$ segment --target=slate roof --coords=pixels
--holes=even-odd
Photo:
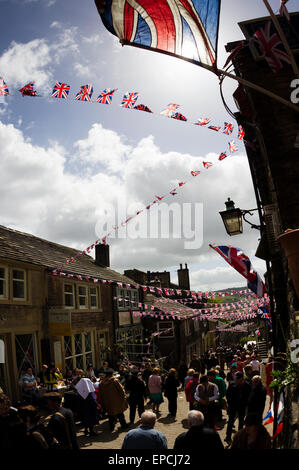
[[[146,294],[144,302],[148,307],[144,311],[151,313],[156,313],[151,309],[151,305],[155,307],[166,315],[177,316],[181,317],[186,316],[191,316],[196,314],[195,310],[185,305],[170,299],[163,298],[163,300],[150,294]]]
[[[97,265],[92,257],[88,255],[80,255],[73,264],[64,264],[66,259],[76,256],[81,251],[46,240],[27,233],[22,232],[0,225],[0,257],[6,259],[21,261],[27,263],[44,267],[50,269],[57,269],[59,266],[64,265],[63,272],[65,272],[82,275],[92,276],[104,279],[127,283],[136,284],[133,280],[109,268]]]

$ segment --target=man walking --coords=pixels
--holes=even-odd
[[[198,452],[202,451],[205,453],[210,450],[212,451],[217,450],[221,450],[225,448],[222,443],[218,433],[214,430],[204,427],[204,417],[202,413],[195,410],[191,410],[188,414],[188,424],[189,430],[179,435],[175,440],[174,449],[193,449]]]
[[[236,372],[235,377],[235,381],[230,384],[227,391],[226,395],[228,404],[228,414],[229,418],[227,428],[225,442],[231,444],[231,438],[232,430],[235,418],[238,416],[238,430],[242,429],[244,424],[245,414],[248,401],[251,390],[251,385],[247,382],[244,379],[243,373],[239,372]]]
[[[157,417],[154,413],[150,411],[145,411],[141,416],[141,425],[139,428],[130,430],[126,435],[123,442],[122,449],[168,449],[167,440],[163,433],[154,429]]]
[[[108,414],[109,425],[111,432],[113,431],[116,423],[118,418],[121,425],[121,429],[126,429],[128,425],[125,420],[124,412],[128,407],[125,390],[124,388],[117,379],[113,377],[113,369],[108,368],[105,374],[105,377],[99,385],[98,392],[99,401]]]
[[[219,394],[218,388],[216,384],[209,382],[208,376],[206,375],[200,378],[200,384],[198,385],[194,396],[195,400],[199,402],[199,407],[205,418],[205,423],[208,428],[214,429],[217,419],[217,406],[218,402]]]
[[[59,449],[63,449],[79,450],[79,446],[77,440],[73,412],[69,409],[62,407],[62,399],[61,395],[57,392],[47,392],[43,397],[47,400],[48,406],[53,413],[48,423],[47,429],[51,434],[58,442],[59,446]]]

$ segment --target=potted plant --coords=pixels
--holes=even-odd
[[[285,252],[285,254],[288,260],[288,264],[291,276],[296,293],[299,299],[299,229],[288,229],[281,235],[277,239],[282,246]]]

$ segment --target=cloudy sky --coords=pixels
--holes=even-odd
[[[179,263],[189,263],[192,288],[201,290],[243,286],[245,281],[215,253],[209,249],[209,243],[230,244],[240,247],[249,255],[260,274],[265,272],[264,262],[254,257],[260,233],[245,226],[243,235],[232,237],[227,236],[219,214],[229,196],[239,207],[248,209],[256,207],[248,164],[243,144],[239,143],[239,152],[208,170],[202,168],[202,160],[214,162],[227,147],[229,139],[222,134],[192,125],[201,116],[211,117],[213,124],[223,126],[223,121],[231,121],[220,99],[218,80],[215,76],[201,68],[178,59],[122,45],[103,26],[93,1],[72,0],[1,0],[0,71],[12,95],[0,101],[0,224],[80,249],[84,249],[132,214],[152,202],[156,195],[166,194],[179,182],[188,180],[175,197],[168,197],[159,214],[158,205],[140,215],[131,226],[120,230],[118,238],[109,239],[112,268],[121,271],[135,267],[144,270],[170,270],[174,282]],[[268,15],[262,1],[223,0],[220,23],[218,67],[222,67],[226,59],[225,44],[244,38],[237,22]],[[80,86],[93,83],[94,96],[105,88],[118,88],[110,106],[95,103],[77,102],[74,98]],[[121,98],[126,91],[141,93],[137,103],[147,104],[154,114],[120,108]],[[180,111],[189,119],[186,123],[163,117],[158,114],[170,102],[181,104]],[[60,100],[49,98],[55,81],[71,84],[69,100]],[[17,90],[34,79],[36,88],[41,97],[36,98],[22,97]],[[238,84],[227,78],[224,88],[226,99],[232,110],[236,110],[231,95]],[[195,231],[195,239],[191,249],[185,243]],[[202,170],[199,176],[190,180],[190,170]],[[272,0],[273,9],[278,11],[280,0]],[[289,0],[289,11],[295,8],[295,0]],[[122,220],[115,219],[116,207]],[[169,221],[169,237],[165,235]],[[193,215],[189,224],[188,211]],[[160,226],[165,229],[161,237]]]

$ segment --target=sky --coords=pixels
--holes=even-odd
[[[264,261],[254,257],[260,233],[244,223],[244,234],[232,237],[226,234],[219,212],[225,209],[224,203],[229,196],[241,209],[255,208],[256,204],[244,145],[238,141],[239,152],[207,170],[202,168],[202,160],[216,162],[220,153],[227,150],[229,140],[226,135],[192,125],[200,117],[211,117],[211,124],[222,126],[225,121],[232,122],[221,101],[217,77],[206,70],[176,58],[119,44],[118,40],[105,29],[92,0],[74,0],[0,0],[0,74],[8,85],[10,96],[0,100],[0,224],[78,249],[84,249],[111,230],[113,226],[152,202],[156,195],[167,194],[179,182],[189,181],[178,192],[177,196],[166,198],[160,218],[160,224],[166,234],[169,221],[169,235],[162,238],[159,229],[158,205],[137,217],[130,227],[120,229],[117,237],[109,238],[111,267],[119,272],[133,268],[156,271],[170,270],[174,283],[179,264],[189,264],[191,289],[210,290],[244,286],[247,282],[209,247],[210,243],[237,246],[250,256],[254,266],[262,276],[265,271]],[[268,15],[262,0],[222,0],[218,46],[218,66],[222,68],[227,56],[224,45],[244,38],[237,22]],[[111,105],[82,102],[73,99],[81,86],[92,82],[95,97],[106,88],[118,88]],[[127,91],[140,93],[137,103],[148,105],[154,114],[120,108],[121,98]],[[179,111],[188,118],[187,123],[166,118],[159,114],[170,103],[180,104]],[[68,83],[71,87],[68,101],[50,98],[55,81]],[[232,96],[238,83],[226,77],[224,84],[225,99],[232,110],[237,111]],[[18,89],[33,80],[40,97],[22,97]],[[186,233],[195,230],[194,244],[188,248]],[[202,174],[190,179],[190,171],[199,169]],[[289,0],[289,11],[294,11],[297,1]],[[276,12],[279,7],[279,0],[272,0],[271,5]],[[119,222],[114,215],[117,207],[123,218]],[[195,214],[189,225],[188,210]]]

